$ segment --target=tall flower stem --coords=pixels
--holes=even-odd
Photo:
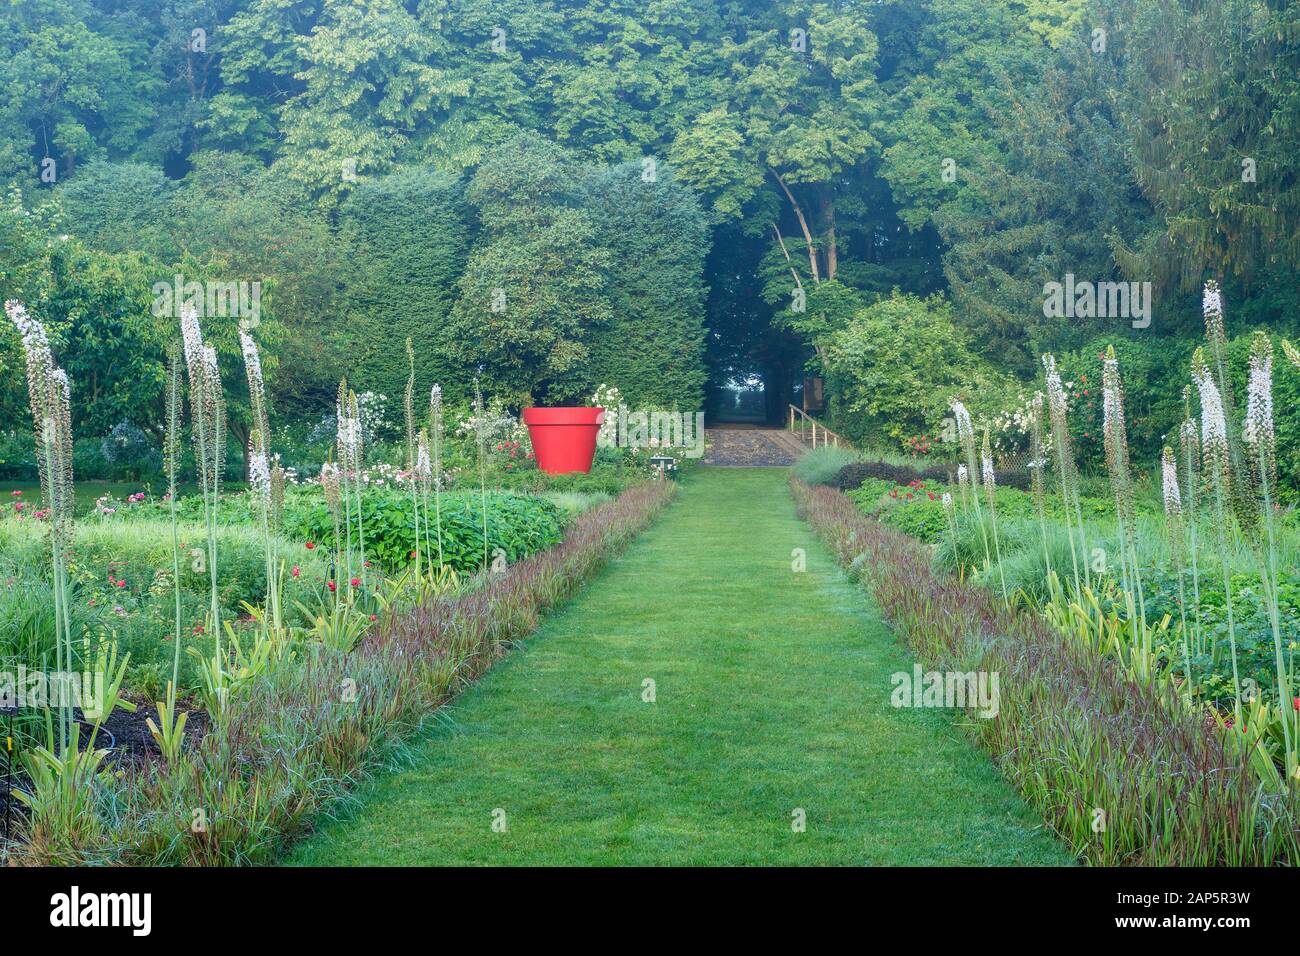
[[[191,304],[182,309],[181,324],[183,351],[189,378],[193,430],[198,453],[196,462],[204,504],[204,515],[207,540],[207,567],[210,585],[209,623],[213,633],[214,651],[209,670],[211,683],[219,718],[224,712],[224,686],[225,664],[222,646],[222,632],[218,585],[217,546],[216,536],[219,518],[220,484],[224,460],[225,402],[215,349],[204,343],[197,313]]]
[[[1091,587],[1086,534],[1082,519],[1081,507],[1078,501],[1075,464],[1072,455],[1068,424],[1068,403],[1054,358],[1050,353],[1042,357],[1045,373],[1048,412],[1056,451],[1061,494],[1072,558],[1073,574],[1076,598],[1082,598],[1081,585]],[[1083,574],[1081,582],[1079,570],[1080,550],[1083,557]],[[1076,522],[1078,534],[1077,545],[1075,531]]]
[[[955,419],[958,436],[967,460],[968,475],[972,484],[977,480],[975,476],[981,474],[977,463],[973,425],[968,411],[960,400],[954,399],[951,404]],[[992,556],[989,545],[989,539],[980,502],[980,496],[977,490],[972,487],[972,499],[985,553],[985,570],[992,569]]]
[[[341,469],[332,461],[327,460],[322,466],[320,473],[319,480],[326,503],[331,516],[334,534],[333,563],[335,581],[334,600],[336,607],[340,598],[337,591],[339,562],[343,560],[344,537],[341,525],[341,519],[345,506],[343,498]]]
[[[366,586],[368,578],[363,515],[363,494],[366,483],[364,472],[364,455],[363,432],[358,398],[354,391],[349,393],[353,449],[356,477],[354,488],[356,496],[356,513],[359,559],[359,573],[363,590]]]
[[[247,332],[241,329],[239,335],[247,376],[253,425],[250,431],[249,446],[249,480],[251,489],[258,499],[264,547],[266,586],[266,601],[272,633],[281,633],[282,622],[277,551],[275,537],[272,530],[272,480],[269,444],[269,420],[266,406],[265,389],[259,353],[255,342]]]
[[[356,473],[355,446],[352,430],[353,425],[350,406],[350,394],[345,377],[340,384],[336,406],[336,455],[339,467],[341,496],[343,505],[345,553],[343,561],[349,597],[351,596],[351,582],[353,578],[353,501],[352,486],[359,477]]]
[[[1108,347],[1103,360],[1103,379],[1104,445],[1116,508],[1116,518],[1120,536],[1121,564],[1125,590],[1136,597],[1137,611],[1135,637],[1141,640],[1141,673],[1149,677],[1148,665],[1151,659],[1150,632],[1146,625],[1144,594],[1136,551],[1136,511],[1133,497],[1122,389],[1114,345]]]
[[[169,350],[168,385],[166,400],[167,429],[164,448],[164,455],[168,481],[168,496],[172,538],[174,609],[175,615],[173,637],[173,669],[168,694],[168,709],[174,714],[179,675],[180,653],[182,641],[182,614],[180,572],[180,553],[177,505],[177,470],[179,462],[181,435],[181,387],[180,352],[174,342]]]
[[[1200,395],[1202,414],[1201,444],[1206,470],[1209,474],[1214,493],[1215,516],[1218,544],[1218,559],[1223,581],[1233,676],[1235,726],[1240,726],[1242,718],[1241,695],[1231,576],[1228,533],[1230,481],[1227,427],[1221,395],[1205,362],[1203,350],[1198,347],[1193,357],[1193,377]]]
[[[1031,433],[1031,460],[1029,465],[1031,477],[1031,491],[1039,524],[1045,564],[1046,576],[1051,579],[1052,569],[1047,530],[1046,511],[1046,451],[1043,425],[1044,395],[1039,392],[1034,395],[1029,404],[1030,429]]]
[[[414,403],[415,376],[413,343],[411,338],[407,337],[405,345],[408,364],[408,376],[404,396],[404,408],[407,450],[407,479],[410,483],[413,518],[415,573],[417,581],[422,577],[422,567],[421,526],[419,502],[419,450],[415,425]]]
[[[1186,696],[1190,699],[1193,693],[1194,683],[1192,670],[1188,629],[1183,561],[1183,551],[1185,544],[1183,512],[1176,460],[1173,450],[1167,446],[1163,449],[1161,464],[1162,474],[1162,494],[1165,508],[1167,533],[1170,551],[1170,561],[1178,583],[1180,623],[1184,655],[1185,682]]]
[[[441,488],[443,479],[442,454],[443,416],[441,387],[435,383],[431,388],[430,401],[430,426],[432,442],[432,480],[435,504],[435,527],[439,568],[440,573],[444,565],[443,543],[441,513]]]
[[[993,465],[990,446],[989,432],[986,428],[983,433],[982,454],[982,477],[990,515],[993,539],[1004,604],[1009,601],[1001,555],[997,524],[995,471]]]
[[[1293,786],[1300,777],[1293,739],[1294,711],[1288,671],[1284,661],[1280,619],[1278,570],[1272,498],[1276,472],[1276,458],[1271,375],[1272,369],[1272,344],[1265,333],[1257,332],[1253,338],[1249,372],[1247,412],[1243,432],[1244,445],[1252,451],[1255,461],[1265,533],[1261,557],[1261,580],[1266,596],[1275,652],[1275,664],[1278,689],[1278,705],[1283,730],[1287,779]]]
[[[74,656],[72,639],[70,589],[66,560],[73,539],[74,493],[69,381],[64,371],[55,365],[44,325],[30,316],[19,301],[7,301],[4,309],[21,336],[35,440],[35,453],[43,498],[48,512],[54,617],[56,664],[60,672],[73,669]],[[71,704],[61,700],[58,746],[64,754],[78,747],[79,739],[74,727]],[[53,727],[47,723],[50,746],[55,746]]]
[[[485,442],[486,414],[482,394],[477,377],[474,382],[475,394],[475,428],[477,449],[478,467],[480,477],[481,503],[483,534],[484,566],[485,573],[490,567],[486,486]]]
[[[1204,644],[1199,579],[1198,537],[1199,525],[1199,472],[1200,450],[1196,424],[1191,414],[1191,386],[1184,386],[1184,420],[1180,428],[1180,452],[1184,461],[1185,479],[1185,510],[1192,578],[1192,597],[1195,607],[1195,638],[1198,655],[1204,652]]]

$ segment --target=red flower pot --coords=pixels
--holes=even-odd
[[[563,407],[559,408],[524,408],[524,421],[528,428],[539,469],[551,474],[575,472],[589,473],[593,461],[598,434],[604,419],[605,409],[597,407]]]

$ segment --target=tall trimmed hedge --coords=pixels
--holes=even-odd
[[[591,370],[595,380],[619,387],[631,406],[695,411],[703,408],[706,373],[704,362],[704,304],[707,291],[702,274],[710,244],[710,229],[695,195],[661,163],[650,174],[640,161],[588,169],[579,186],[579,201],[598,225],[597,241],[611,252],[610,277],[607,288],[613,315],[610,326],[591,342]]]
[[[398,401],[405,390],[407,367],[404,355],[405,338],[412,337],[416,359],[417,393],[425,393],[435,381],[454,391],[464,391],[469,375],[466,365],[449,359],[454,352],[445,341],[445,321],[455,299],[457,283],[465,267],[471,233],[465,214],[463,184],[459,177],[427,167],[415,167],[360,183],[341,208],[339,226],[352,261],[340,264],[346,282],[344,335],[350,380],[358,390],[371,389]]]

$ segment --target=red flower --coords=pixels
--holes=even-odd
[[[315,549],[315,544],[309,541],[305,543],[305,547],[309,550]]]
[[[21,512],[24,508],[24,504],[21,502],[17,502],[14,504],[14,508],[17,512]]]
[[[1293,705],[1295,710],[1300,711],[1300,696],[1293,698]]]
[[[360,586],[361,582],[359,578],[354,577],[350,581],[350,585],[355,588]]]
[[[205,629],[203,625],[196,625],[193,629],[193,633],[197,634],[201,634],[205,633]]]
[[[375,614],[371,614],[369,618],[371,622],[377,621],[377,615]]]
[[[297,566],[293,566],[291,570],[291,576],[297,579],[300,575],[300,568]]]
[[[124,580],[117,580],[115,583],[116,587],[120,588],[124,588],[127,582]]]
[[[326,586],[330,592],[336,592],[336,583],[332,580],[326,582]]]
[[[364,567],[368,568],[372,566],[371,562],[367,559],[364,563]]]
[[[23,496],[23,491],[20,489],[16,489],[10,492],[11,496],[18,497]]]

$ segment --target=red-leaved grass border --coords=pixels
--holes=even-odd
[[[222,865],[273,862],[289,841],[309,827],[311,818],[345,795],[351,784],[384,761],[433,712],[479,676],[505,652],[507,643],[523,638],[536,627],[543,612],[567,598],[653,519],[675,492],[673,482],[657,481],[634,485],[616,498],[574,518],[562,543],[523,560],[469,592],[450,599],[436,599],[376,626],[356,648],[345,654],[314,646],[306,658],[274,670],[231,703],[231,720],[211,731],[174,766],[157,761],[122,778],[99,778],[94,812],[55,826],[27,823],[13,861],[30,864]]]
[[[1000,707],[996,718],[975,719],[977,738],[1021,792],[1083,859],[1102,865],[1259,865],[1300,862],[1300,809],[1294,796],[1263,791],[1241,755],[1228,746],[1221,731],[1191,714],[1168,693],[1128,679],[1110,661],[1057,633],[1034,612],[1006,607],[999,596],[932,570],[930,550],[921,542],[865,516],[844,493],[791,480],[798,509],[844,564],[870,588],[881,611],[922,662],[935,669],[980,670],[999,673]]]

